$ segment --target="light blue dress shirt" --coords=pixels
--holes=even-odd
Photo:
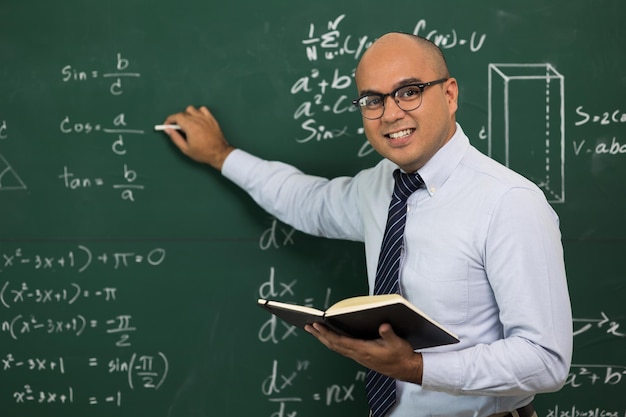
[[[422,386],[398,381],[398,402],[389,415],[395,417],[446,416],[485,416],[515,409],[531,401],[535,393],[553,391],[562,387],[569,370],[572,350],[572,320],[557,216],[538,187],[521,176],[487,157],[471,146],[458,123],[455,135],[419,172],[426,186],[409,197],[404,251],[401,269],[401,290],[404,296],[431,317],[459,336],[461,343],[422,350],[424,365]],[[377,262],[393,186],[392,172],[398,167],[389,160],[383,160],[374,167],[360,172],[355,177],[324,178],[306,175],[290,165],[262,160],[237,149],[225,161],[222,173],[249,193],[259,205],[282,221],[306,233],[333,238],[364,241],[369,285],[373,290]]]

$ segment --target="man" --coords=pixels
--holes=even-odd
[[[391,33],[380,37],[364,54],[354,75],[360,98],[354,101],[362,113],[365,133],[372,146],[385,159],[352,178],[327,179],[305,175],[293,167],[277,162],[263,161],[229,145],[212,115],[204,106],[169,116],[165,122],[179,124],[186,134],[186,140],[174,129],[166,132],[181,151],[195,160],[211,165],[247,191],[266,210],[300,230],[322,236],[363,241],[365,245],[370,293],[375,287],[377,265],[394,183],[394,170],[413,174],[425,185],[409,196],[398,290],[422,310],[460,337],[461,343],[416,352],[385,323],[379,328],[380,340],[366,341],[341,336],[320,325],[307,326],[307,331],[331,349],[383,375],[397,380],[389,416],[449,416],[534,415],[530,402],[536,393],[558,390],[567,378],[572,350],[572,321],[557,217],[536,185],[476,151],[456,121],[458,90],[456,79],[450,77],[442,52],[432,42],[409,34]]]

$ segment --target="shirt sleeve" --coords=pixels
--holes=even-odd
[[[485,269],[499,309],[502,326],[502,338],[492,343],[476,345],[459,351],[445,352],[424,352],[423,388],[456,394],[487,395],[518,395],[554,391],[562,387],[569,372],[572,350],[572,318],[557,216],[537,189],[513,188],[504,194],[494,209],[487,230],[485,248]]]
[[[358,206],[355,202],[359,197],[358,184],[350,177],[341,177],[330,179],[304,174],[293,166],[280,162],[263,160],[237,148],[227,157],[222,168],[222,174],[247,192],[259,206],[283,222],[305,233],[324,237],[359,241],[363,241],[363,226],[359,216],[355,212]]]

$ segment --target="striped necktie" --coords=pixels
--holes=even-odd
[[[382,294],[399,293],[399,269],[402,250],[408,197],[425,183],[418,174],[406,174],[397,169],[393,174],[395,181],[393,193],[389,209],[387,222],[380,252],[375,281],[374,295]],[[366,394],[373,417],[383,417],[396,401],[396,388],[395,379],[385,376],[369,369],[366,376]]]

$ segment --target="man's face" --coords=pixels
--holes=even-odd
[[[385,97],[384,115],[379,119],[371,120],[363,118],[363,124],[366,136],[375,150],[384,157],[394,162],[407,172],[413,172],[421,168],[452,136],[456,128],[454,115],[456,111],[458,91],[456,81],[452,78],[443,83],[427,87],[423,90],[421,105],[416,109],[408,112],[401,110],[391,97]],[[364,92],[388,93],[403,85],[414,83],[422,83],[437,80],[446,75],[437,72],[432,55],[414,40],[401,35],[387,35],[372,46],[363,57],[356,74],[356,83],[360,96]]]

